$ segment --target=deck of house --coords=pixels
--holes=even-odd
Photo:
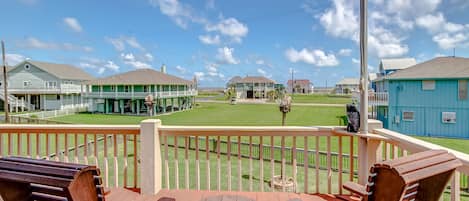
[[[345,195],[349,193],[341,188],[343,182],[350,181],[365,184],[370,166],[378,161],[397,158],[426,150],[444,149],[454,154],[464,165],[457,170],[448,186],[446,198],[456,201],[467,198],[469,167],[469,155],[465,154],[382,128],[380,121],[369,120],[369,134],[347,133],[343,127],[320,126],[312,127],[244,127],[222,126],[163,126],[160,120],[144,120],[140,125],[14,125],[8,124],[0,125],[0,156],[20,156],[94,165],[100,167],[104,186],[107,190],[107,200],[115,201],[146,200],[161,200],[165,197],[174,198],[179,201],[192,200],[337,200],[331,195]],[[277,186],[282,182],[290,185]],[[278,178],[276,182],[271,178]]]

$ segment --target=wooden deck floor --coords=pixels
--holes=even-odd
[[[138,193],[128,190],[120,188],[110,190],[106,197],[106,201],[170,201],[170,199],[166,200],[162,198],[173,198],[177,201],[337,201],[340,200],[330,195],[317,195],[303,194],[291,193],[269,192],[241,192],[219,191],[206,191],[184,190],[161,190],[157,195],[151,196],[143,196]]]

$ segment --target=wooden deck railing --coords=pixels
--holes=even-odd
[[[144,120],[141,125],[129,126],[93,125],[0,125],[0,156],[15,155],[97,165],[103,172],[105,186],[140,188],[143,194],[154,194],[161,189],[227,190],[232,191],[289,191],[309,193],[331,193],[335,194],[348,193],[342,190],[341,186],[344,181],[356,181],[364,183],[370,166],[377,161],[396,158],[430,149],[445,149],[453,153],[463,162],[464,166],[459,169],[450,185],[451,200],[459,200],[468,187],[467,180],[469,173],[469,156],[465,154],[384,129],[379,122],[370,121],[371,134],[353,134],[345,132],[342,127],[254,127],[208,126],[163,126],[159,120]]]

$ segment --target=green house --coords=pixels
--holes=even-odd
[[[154,115],[162,113],[186,110],[193,107],[193,103],[197,94],[195,83],[191,81],[187,80],[161,72],[150,69],[140,69],[99,79],[97,79],[87,82],[86,89],[84,96],[88,99],[90,107],[88,111],[93,112],[106,113],[133,114],[137,115],[144,114],[149,114]],[[153,99],[151,106],[145,100],[145,98],[151,96]]]

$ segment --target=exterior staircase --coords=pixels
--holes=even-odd
[[[11,94],[7,96],[9,105],[10,105],[10,111],[14,111],[15,108],[19,108],[16,110],[21,110],[21,109],[25,110],[29,110],[30,108],[34,108],[34,106],[33,105],[28,103],[23,100],[21,100]],[[3,92],[4,91],[0,92],[0,100],[4,101],[5,99],[5,97]]]

